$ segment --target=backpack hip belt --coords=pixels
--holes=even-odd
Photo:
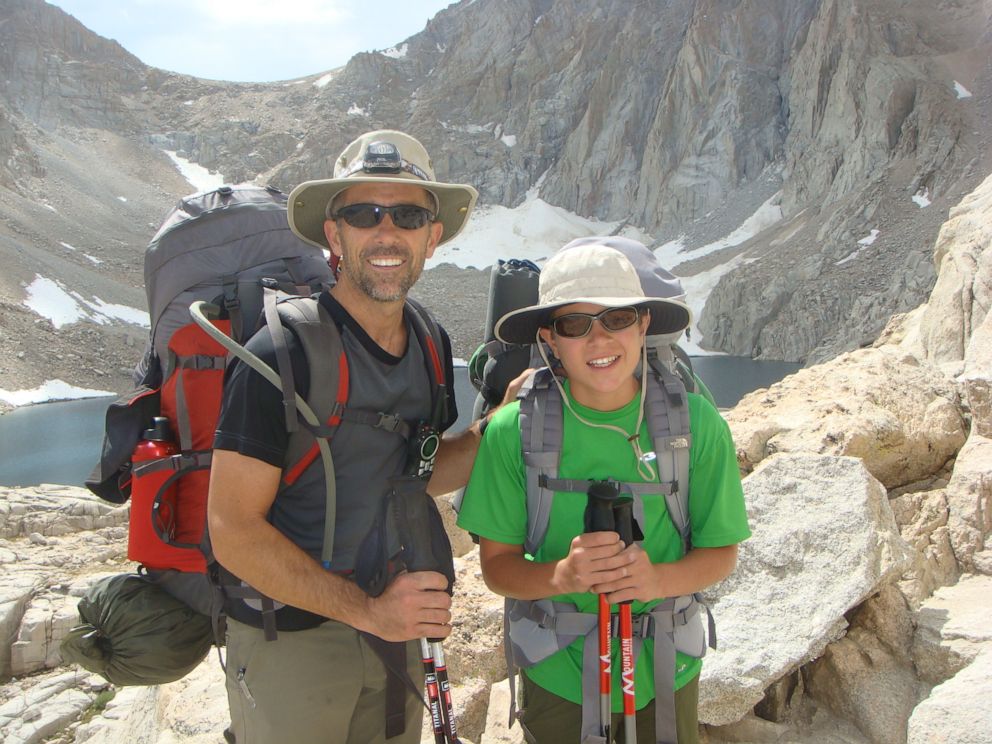
[[[510,725],[520,715],[516,710],[516,691],[515,678],[517,667],[527,668],[565,648],[579,638],[583,638],[582,705],[581,744],[594,744],[600,741],[598,710],[586,702],[595,700],[598,694],[598,678],[597,617],[595,613],[578,611],[572,603],[548,600],[528,601],[507,599],[503,611],[510,620],[504,627],[504,646],[511,690]],[[676,744],[674,706],[664,702],[673,698],[677,651],[701,659],[708,647],[716,649],[716,630],[712,615],[698,594],[668,598],[645,612],[634,616],[634,654],[636,663],[646,637],[654,641],[653,672],[655,687],[655,721],[657,741],[664,744]],[[700,610],[706,610],[708,625],[705,635]],[[610,636],[617,637],[618,631],[615,618]]]

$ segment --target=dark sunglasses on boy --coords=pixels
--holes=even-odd
[[[335,220],[342,219],[351,227],[364,229],[374,227],[380,224],[385,214],[389,214],[394,225],[400,229],[413,230],[421,228],[434,220],[435,216],[429,209],[415,205],[404,204],[392,206],[385,206],[368,203],[360,203],[342,207],[330,217]]]
[[[590,332],[594,321],[598,320],[607,331],[617,332],[631,326],[637,322],[639,317],[639,310],[634,307],[621,307],[617,308],[608,308],[596,314],[578,313],[569,313],[550,320],[550,326],[557,336],[572,339],[582,338]]]

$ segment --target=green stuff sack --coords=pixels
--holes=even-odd
[[[180,679],[197,666],[207,654],[213,642],[212,621],[137,574],[122,574],[101,579],[94,583],[79,602],[78,609],[82,624],[72,629],[60,646],[63,659],[96,673],[117,686],[163,684]]]

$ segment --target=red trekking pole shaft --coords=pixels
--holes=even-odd
[[[445,744],[445,735],[442,717],[439,690],[433,655],[427,638],[420,638],[422,660],[425,672],[425,683],[434,736],[435,744]]]
[[[460,744],[457,735],[453,704],[446,664],[440,639],[429,639],[440,698],[440,711],[443,722],[443,741],[447,744]]]
[[[600,698],[600,734],[608,743],[611,739],[612,702],[611,697],[612,683],[611,644],[611,609],[605,594],[599,594],[598,617],[599,688]],[[605,482],[594,482],[588,489],[588,500],[585,516],[585,532],[614,531],[613,503],[619,493],[612,484]]]
[[[620,604],[619,611],[620,619],[621,675],[625,737],[625,744],[636,744],[636,708],[634,672],[633,634],[631,602],[628,600]],[[628,497],[622,497],[614,503],[614,517],[617,531],[626,548],[633,542],[633,501]]]
[[[609,741],[610,737],[612,710],[611,700],[612,680],[611,647],[611,619],[612,615],[609,602],[604,594],[599,594],[598,625],[599,679],[601,734]]]

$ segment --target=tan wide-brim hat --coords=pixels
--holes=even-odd
[[[439,245],[452,239],[462,230],[477,200],[478,192],[470,185],[437,182],[429,154],[418,140],[402,132],[391,130],[378,130],[364,134],[347,146],[335,162],[334,178],[304,182],[293,189],[289,197],[288,218],[290,229],[303,240],[325,249],[329,247],[324,232],[328,205],[339,193],[352,186],[363,183],[418,184],[434,195],[437,203],[437,220],[444,226]]]
[[[657,335],[677,332],[685,329],[691,321],[691,311],[685,303],[671,299],[645,297],[636,269],[626,256],[616,249],[600,244],[589,244],[558,251],[546,263],[540,274],[538,304],[507,313],[497,323],[494,331],[497,338],[505,343],[528,344],[535,342],[538,329],[549,325],[554,309],[574,303],[587,303],[608,307],[634,307],[650,310],[650,322],[646,335]]]

